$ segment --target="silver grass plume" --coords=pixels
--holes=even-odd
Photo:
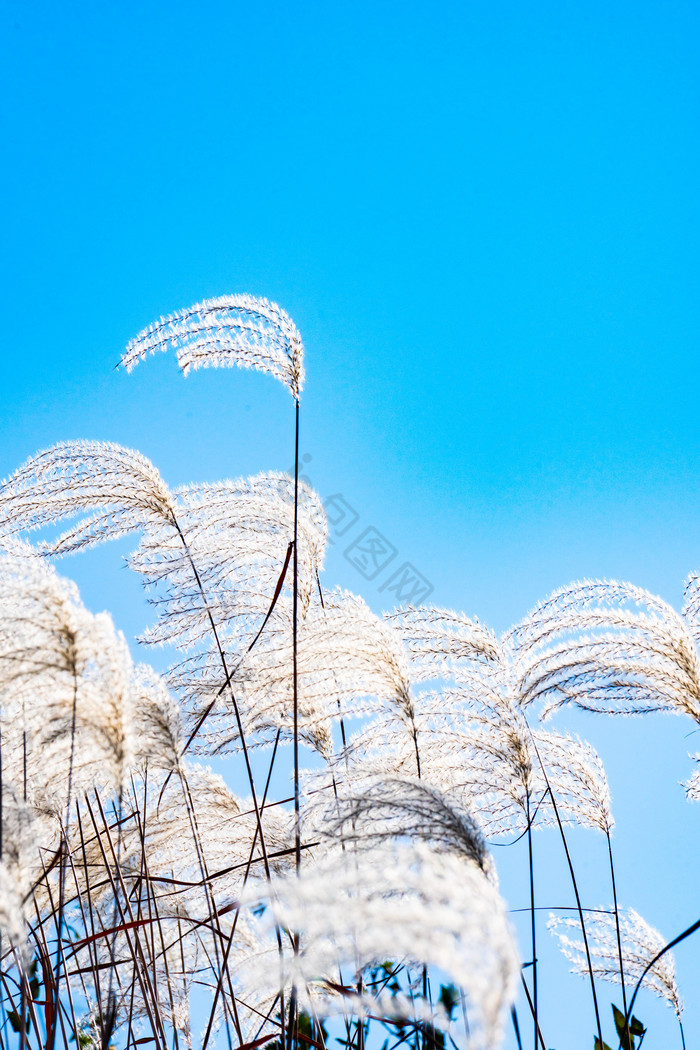
[[[555,592],[509,633],[504,642],[516,665],[520,703],[527,705],[543,701],[542,718],[569,701],[587,710],[616,714],[635,714],[659,710],[688,714],[696,721],[700,720],[700,665],[694,640],[685,620],[660,598],[630,584],[613,581],[583,581]]]
[[[245,294],[232,294],[209,299],[161,318],[141,331],[127,346],[120,363],[129,371],[149,354],[168,349],[176,350],[178,363],[183,372],[206,366],[250,368],[269,373],[281,381],[297,401],[303,385],[303,347],[300,335],[289,316],[277,304]]]
[[[556,799],[562,821],[595,828],[608,835],[614,827],[610,791],[604,767],[599,755],[589,743],[567,734],[534,730],[532,736]],[[548,804],[546,822],[553,824],[555,819]]]
[[[7,538],[18,533],[38,529],[88,512],[86,516],[53,541],[40,543],[38,548],[42,553],[58,555],[93,546],[106,539],[118,538],[141,528],[149,522],[175,522],[173,497],[154,466],[139,453],[112,443],[90,441],[62,442],[33,456],[0,486],[0,546],[7,546]]]
[[[419,693],[414,702],[420,718],[421,775],[425,776],[431,766],[443,782],[451,763],[454,782],[470,792],[475,810],[490,836],[524,829],[530,804],[536,809],[535,826],[557,823],[541,767],[543,763],[563,820],[609,831],[613,825],[608,785],[601,759],[589,744],[562,734],[531,731],[521,711],[520,682],[509,645],[499,643],[491,631],[461,613],[430,607],[412,607],[387,614],[387,620],[399,631],[409,651],[411,676],[415,681],[452,680],[458,687]],[[455,769],[455,745],[462,756],[461,770],[458,755]]]
[[[27,954],[26,935],[26,922],[29,917],[27,903],[33,886],[41,872],[41,860],[37,835],[38,823],[30,806],[23,800],[22,791],[10,784],[3,777],[1,807],[2,819],[0,861],[0,941],[4,952],[7,948],[7,942],[2,939],[7,937],[11,946],[20,952],[20,956],[26,959]]]
[[[404,714],[409,697],[406,660],[393,632],[356,596],[336,589],[324,594],[324,605],[314,598],[298,626],[298,685],[300,734],[315,748],[328,757],[332,749],[330,720],[342,716],[357,716],[390,708]],[[266,627],[252,649],[237,661],[231,660],[233,684],[238,693],[245,720],[261,743],[270,738],[278,728],[286,738],[292,732],[292,683],[291,638],[292,601],[281,596]],[[200,749],[208,753],[227,750],[237,746],[237,729],[222,698],[222,670],[213,657],[194,657],[173,670],[169,679],[174,689],[195,702],[190,714],[194,722],[220,696],[200,734]]]
[[[305,808],[305,823],[313,827],[313,836],[318,835],[326,845],[335,844],[350,845],[357,850],[371,848],[388,840],[422,841],[441,852],[450,852],[474,863],[491,878],[494,873],[483,835],[471,812],[454,793],[442,792],[413,777],[377,776],[360,785],[353,786],[346,781],[337,783],[336,792],[317,792],[308,798]]]
[[[68,795],[75,795],[98,783],[118,790],[132,756],[132,667],[126,643],[106,613],[93,615],[83,607],[74,584],[58,576],[49,565],[39,559],[0,557],[0,703],[2,707],[3,771],[15,784],[24,784],[27,792],[65,809]]]
[[[248,886],[243,901],[267,904],[264,920],[268,930],[274,921],[283,928],[300,931],[300,952],[284,956],[279,977],[268,956],[262,965],[247,966],[239,978],[253,986],[297,987],[301,1006],[323,1015],[357,1010],[375,1015],[425,1019],[422,1004],[387,996],[376,999],[367,992],[358,994],[353,986],[366,967],[388,959],[437,966],[465,990],[469,1004],[470,1046],[482,1050],[500,1045],[504,1013],[513,999],[519,964],[502,899],[477,865],[453,854],[440,854],[423,842],[411,846],[386,842],[358,852],[336,849],[304,868],[300,876],[272,880],[269,885]]]
[[[555,826],[556,820],[541,767],[543,761],[563,823],[592,827],[605,832],[614,826],[607,780],[600,758],[590,745],[570,736],[535,729],[531,734],[517,710],[504,711],[501,717],[481,717],[477,709],[449,708],[456,694],[437,694],[440,710],[418,710],[415,723],[420,750],[421,784],[448,794],[469,809],[487,838],[513,837],[527,829],[528,804],[534,829]],[[378,776],[415,777],[417,771],[415,742],[410,732],[403,732],[395,719],[377,718],[357,733],[345,749],[333,757],[330,768],[306,774],[305,789],[313,808],[325,794],[330,808],[332,790],[364,792]]]
[[[659,931],[646,922],[636,911],[629,909],[619,915],[623,968],[627,982],[637,982],[652,959],[666,946],[666,941]],[[595,978],[620,983],[618,947],[614,911],[587,914],[586,927]],[[551,915],[547,926],[559,939],[561,950],[572,964],[572,972],[585,977],[589,972],[582,943],[580,920],[576,917],[564,917]],[[683,1006],[676,983],[673,956],[667,951],[651,968],[645,977],[643,987],[647,987],[671,1006],[680,1022]]]
[[[137,549],[129,558],[129,566],[140,574],[146,587],[152,588],[159,621],[145,632],[141,640],[149,644],[173,644],[185,650],[206,639],[211,645],[211,616],[219,629],[228,631],[234,638],[234,648],[247,648],[266,619],[285,564],[293,531],[293,479],[274,471],[244,479],[181,487],[173,493],[176,527],[166,518],[147,522]],[[302,483],[299,494],[298,535],[298,584],[302,618],[316,587],[316,574],[323,566],[327,528],[323,505],[318,495]],[[291,572],[286,572],[282,594],[290,594]],[[201,595],[193,577],[193,563],[205,594]]]
[[[411,679],[416,682],[439,678],[459,678],[460,669],[468,662],[478,661],[488,663],[497,661],[500,657],[498,642],[493,633],[478,622],[452,610],[438,608],[431,606],[407,606],[385,614],[384,619],[397,631],[408,651],[411,664]]]

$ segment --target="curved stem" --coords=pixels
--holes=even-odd
[[[267,879],[271,877],[266,847],[251,765],[239,708],[232,685],[225,655],[211,610],[209,606],[201,579],[185,537],[175,516],[173,514],[173,523],[181,541],[201,595],[222,665],[225,677],[225,681],[228,685],[245,763],[260,840]]]
[[[659,952],[652,958],[643,971],[635,987],[625,1018],[626,1024],[629,1024],[635,1000],[643,982],[648,972],[663,955],[673,947],[700,929],[700,918],[688,928],[670,942]],[[681,1035],[685,1046],[683,1031],[681,1024]],[[622,1045],[620,1040],[619,1050],[622,1050]]]
[[[581,926],[593,1001],[598,1037],[601,1047],[604,1045],[592,963],[578,887],[574,869],[555,797],[550,784],[546,769],[539,753],[532,731],[528,726],[533,747],[542,771],[543,777],[547,786],[564,848],[574,891]]]

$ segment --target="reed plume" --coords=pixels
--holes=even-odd
[[[277,304],[245,294],[234,294],[210,299],[163,317],[143,330],[128,343],[120,364],[129,371],[149,354],[169,349],[175,350],[179,366],[185,374],[191,369],[210,366],[251,368],[271,374],[280,380],[297,400],[303,384],[303,347],[299,333],[289,316]]]

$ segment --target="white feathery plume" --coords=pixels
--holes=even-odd
[[[509,635],[504,646],[476,621],[449,610],[419,607],[396,611],[387,618],[399,630],[410,653],[413,680],[452,679],[459,687],[419,693],[414,700],[418,730],[416,745],[421,754],[421,777],[437,775],[439,785],[444,788],[447,776],[471,795],[472,803],[487,835],[499,835],[521,831],[526,825],[528,807],[537,812],[536,827],[557,822],[541,768],[543,764],[563,820],[609,831],[613,825],[608,784],[600,758],[589,744],[556,733],[532,732],[520,709],[521,682],[513,662]]]
[[[211,645],[211,621],[237,636],[236,646],[253,640],[269,611],[283,568],[288,562],[294,522],[293,479],[272,471],[249,478],[206,485],[187,485],[175,491],[176,528],[166,520],[148,522],[136,551],[130,556],[129,563],[158,594],[154,601],[160,615],[157,624],[147,630],[141,640],[151,644],[171,643],[185,650],[206,638]],[[298,586],[302,619],[316,586],[316,573],[322,568],[327,526],[321,498],[302,482],[299,493],[298,524]],[[291,570],[286,571],[283,593],[290,593]]]
[[[0,486],[0,542],[7,548],[8,537],[20,532],[30,531],[88,512],[86,516],[54,541],[41,543],[38,549],[43,553],[58,555],[89,547],[106,539],[117,538],[143,527],[146,523],[168,521],[172,526],[174,518],[173,497],[154,466],[139,453],[112,443],[89,441],[62,442],[33,456]]]
[[[474,863],[491,878],[495,876],[482,832],[470,810],[454,792],[443,792],[414,777],[377,775],[358,785],[338,781],[335,792],[317,792],[307,798],[304,813],[304,827],[311,826],[314,838],[317,834],[325,844],[341,843],[357,850],[371,849],[389,839],[426,842],[439,852],[450,852]]]
[[[638,981],[646,967],[667,943],[661,933],[649,924],[632,908],[619,915],[623,968],[627,984]],[[586,928],[594,978],[620,983],[620,968],[614,911],[586,915]],[[585,977],[589,974],[579,918],[550,915],[548,927],[559,939],[561,950],[573,965],[572,972]],[[680,1022],[683,1006],[676,983],[673,956],[667,951],[651,968],[644,978],[643,987],[647,987],[673,1008]]]
[[[393,631],[356,596],[339,590],[324,593],[324,607],[316,600],[310,603],[305,618],[298,624],[298,694],[300,734],[326,757],[331,751],[330,720],[339,716],[356,716],[390,707],[404,714],[409,699],[406,661]],[[266,627],[252,649],[237,662],[232,656],[230,664],[231,676],[245,722],[263,743],[279,728],[285,738],[291,734],[293,722],[292,699],[292,601],[281,596]],[[204,711],[211,710],[200,734],[200,748],[206,752],[227,750],[237,745],[238,733],[224,696],[221,664],[210,656],[203,661],[198,657],[182,663],[170,676],[171,685],[192,701],[192,719],[196,722]]]
[[[161,318],[141,331],[127,346],[120,363],[129,371],[149,354],[168,349],[175,349],[179,366],[185,374],[191,369],[209,366],[218,367],[235,366],[254,369],[271,374],[281,381],[298,401],[303,383],[303,347],[300,335],[290,317],[277,304],[245,294],[232,294],[209,299]]]
[[[493,633],[478,622],[452,610],[431,607],[409,606],[385,614],[385,620],[397,630],[410,655],[412,680],[416,682],[439,678],[459,678],[459,671],[466,661],[495,662],[499,656],[498,643]]]
[[[542,718],[569,701],[593,712],[631,714],[660,710],[684,713],[700,721],[700,663],[694,640],[684,619],[662,600],[634,585],[612,581],[584,581],[555,592],[509,633],[503,643],[515,662],[520,703],[527,705],[543,700]],[[644,612],[629,606],[642,606]]]
[[[168,691],[164,682],[148,665],[140,664],[135,668],[132,689],[134,700],[134,737],[135,745],[134,766],[169,772],[179,768],[184,743],[181,708]]]
[[[535,730],[532,735],[548,777],[563,822],[595,828],[608,835],[614,826],[609,786],[602,761],[595,750],[588,742],[564,734]],[[547,804],[543,818],[548,823],[555,823],[551,804]]]
[[[27,792],[56,806],[58,814],[66,808],[69,783],[73,797],[97,783],[118,789],[132,754],[132,728],[131,663],[125,640],[115,630],[108,614],[91,615],[81,604],[75,584],[58,577],[52,568],[40,559],[2,557],[0,561],[0,702],[3,712],[3,771],[15,784],[27,783]]]
[[[26,927],[27,911],[26,900],[41,870],[41,864],[37,834],[37,822],[31,808],[23,800],[20,792],[3,777],[1,807],[2,822],[0,860],[0,936],[9,938],[11,945],[26,955]]]
[[[519,965],[503,902],[492,884],[475,864],[453,854],[440,854],[421,841],[411,846],[386,842],[358,852],[336,849],[303,870],[300,876],[272,880],[270,884],[247,887],[242,901],[269,904],[266,924],[296,930],[300,936],[300,952],[283,956],[281,975],[267,955],[260,965],[246,963],[238,978],[251,986],[273,986],[275,990],[296,985],[301,1006],[313,1009],[318,1014],[347,1013],[348,1007],[386,1016],[416,1018],[416,1005],[392,996],[381,999],[357,996],[351,987],[366,967],[387,959],[437,966],[465,990],[469,1003],[470,1047],[493,1048],[500,1044],[504,1015],[513,998]]]
[[[518,835],[526,829],[528,808],[535,828],[554,826],[556,819],[540,763],[544,764],[562,822],[605,830],[613,827],[608,784],[600,759],[590,745],[570,736],[538,730],[531,733],[516,707],[504,708],[500,716],[487,715],[475,707],[462,712],[456,702],[459,693],[441,694],[443,718],[439,721],[434,711],[417,712],[415,726],[420,758],[420,783],[446,793],[471,810],[487,838]],[[347,748],[334,757],[330,768],[306,774],[305,789],[314,809],[318,798],[327,795],[330,808],[330,791],[363,790],[378,776],[417,776],[416,740],[393,721],[376,719],[354,736]]]

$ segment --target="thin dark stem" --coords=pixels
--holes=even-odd
[[[546,769],[539,753],[532,731],[530,730],[531,741],[540,766],[547,787],[565,852],[574,891],[581,927],[588,969],[599,1041],[603,1047],[602,1029],[593,972],[593,968],[577,882],[567,842],[555,797],[550,784]]]
[[[211,610],[209,606],[201,579],[188,545],[177,520],[173,515],[173,523],[181,541],[201,595],[222,665],[226,683],[229,687],[229,693],[232,703],[246,768],[261,844],[261,848],[267,877],[269,880],[270,872],[266,847],[250,760],[239,708],[233,689],[225,655]]]
[[[609,829],[606,829],[606,835],[608,847],[612,888],[613,896],[619,963],[623,1005],[623,1013],[627,1016],[627,1007],[622,950],[619,916],[619,911],[616,892],[616,884],[610,834]],[[624,1034],[628,1035],[627,1030]]]
[[[299,768],[298,729],[298,497],[299,453],[299,400],[295,402],[295,461],[294,494],[293,581],[293,707],[294,787],[296,869],[299,873],[301,860],[300,819]]]
[[[698,920],[670,942],[659,952],[652,958],[643,971],[635,987],[625,1018],[626,1024],[629,1024],[632,1012],[637,995],[646,976],[649,971],[664,954],[676,945],[700,929],[700,920]],[[685,1045],[683,1030],[681,1024],[681,1034],[684,1047]],[[622,1050],[622,1043],[620,1039],[619,1050]]]
[[[522,973],[521,974],[521,981],[533,1019],[535,1018],[535,1014],[534,1005],[526,982]],[[538,1022],[536,1022],[536,1034],[541,1046],[541,1050],[547,1050],[543,1038]]]
[[[530,897],[531,929],[532,961],[533,969],[534,1041],[535,1050],[537,1046],[538,1018],[538,990],[537,967],[536,929],[535,916],[534,875],[532,838],[532,825],[530,811],[530,796],[529,789],[526,789],[526,796],[527,832],[529,867]]]
[[[523,1050],[522,1045],[517,1014],[515,1007],[513,1006],[511,1009],[511,1016],[517,1042],[518,1050]]]

